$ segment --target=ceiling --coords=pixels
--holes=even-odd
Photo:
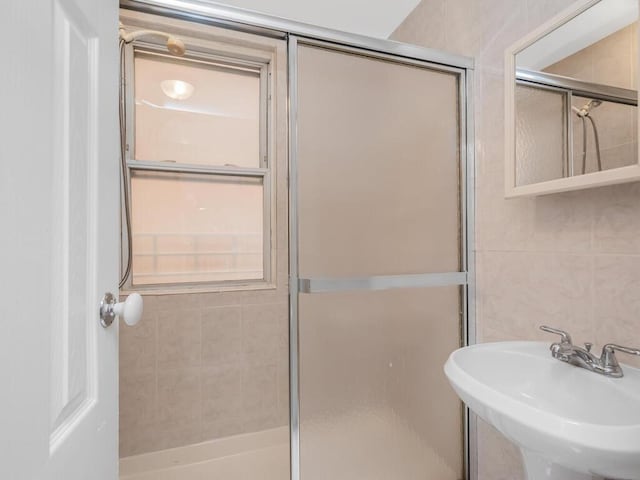
[[[388,38],[391,34],[418,4],[420,0],[251,0],[222,0],[215,3],[242,8],[287,19],[324,27],[379,38]]]

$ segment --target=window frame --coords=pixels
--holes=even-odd
[[[263,188],[263,232],[263,275],[261,279],[250,279],[161,283],[134,283],[133,267],[120,291],[126,293],[135,291],[150,294],[174,294],[244,290],[275,289],[276,254],[275,200],[275,109],[272,102],[275,96],[273,80],[274,55],[258,50],[247,56],[246,49],[235,49],[233,45],[217,43],[215,48],[188,45],[186,54],[180,58],[167,53],[164,45],[147,41],[136,41],[125,46],[124,75],[122,81],[126,81],[125,113],[126,133],[125,155],[126,165],[125,178],[130,200],[132,196],[131,176],[136,171],[153,171],[163,173],[180,173],[219,177],[246,177],[261,181]],[[254,168],[233,166],[180,163],[165,163],[154,160],[135,160],[135,58],[138,54],[161,57],[178,62],[192,62],[235,70],[249,71],[258,74],[260,79],[259,166]],[[122,228],[122,252],[135,256],[132,245],[129,253],[126,231]],[[122,201],[122,213],[124,217],[124,205]],[[123,255],[124,263],[127,255]]]

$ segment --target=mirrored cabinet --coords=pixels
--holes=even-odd
[[[506,138],[505,197],[538,195],[640,180],[640,167],[638,160],[638,0],[581,0],[519,41],[506,52]]]

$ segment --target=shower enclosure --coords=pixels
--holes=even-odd
[[[298,385],[292,383],[292,391],[299,391],[299,424],[300,479],[417,478],[460,479],[463,475],[463,409],[448,386],[441,369],[445,360],[463,342],[465,264],[462,198],[461,153],[464,144],[461,127],[463,87],[460,70],[301,39],[291,41],[289,50],[293,73],[292,92],[296,113],[291,151],[296,181],[292,206],[294,231],[292,269],[297,268],[298,303],[291,313],[297,336]]]
[[[187,52],[184,61],[161,56],[148,44],[139,47],[138,64],[165,59],[172,79],[182,78],[178,70],[193,57],[203,67],[211,54],[220,69],[220,52],[206,52],[206,41],[215,40],[218,49],[227,35],[236,48],[254,48],[265,40],[278,59],[264,70],[245,64],[242,74],[268,88],[273,81],[280,107],[265,102],[256,112],[289,127],[268,138],[259,132],[256,150],[275,153],[272,161],[247,166],[242,189],[250,182],[258,206],[272,206],[250,228],[273,233],[273,244],[249,265],[255,280],[271,275],[274,291],[244,290],[237,277],[233,289],[215,293],[204,288],[180,299],[186,308],[170,327],[185,351],[193,338],[203,354],[198,359],[174,351],[189,364],[185,372],[198,368],[199,381],[181,380],[180,371],[171,364],[176,389],[200,383],[199,414],[183,417],[187,425],[204,421],[192,438],[177,429],[173,440],[136,452],[135,435],[130,437],[125,462],[133,479],[178,478],[174,465],[192,458],[194,478],[223,472],[228,479],[242,478],[253,461],[262,468],[251,475],[280,480],[349,479],[463,479],[473,468],[473,446],[469,447],[470,418],[444,378],[443,365],[452,350],[473,341],[473,255],[473,174],[470,96],[471,60],[413,46],[360,37],[211,5],[168,9],[159,1],[124,1],[123,6],[147,28],[157,28],[184,40]],[[133,219],[159,238],[163,217],[148,215],[154,205],[163,205],[164,215],[183,202],[186,208],[197,208],[191,196],[203,195],[209,182],[192,176],[224,173],[225,164],[191,166],[187,175],[171,148],[157,148],[167,137],[152,127],[158,160],[138,163],[132,178],[138,193],[133,195]],[[257,355],[262,391],[244,383],[247,358],[266,345],[275,348],[273,376],[270,356]],[[138,278],[169,289],[176,277],[164,276],[150,260],[147,273],[138,269]],[[233,310],[236,304],[240,312],[239,370],[228,364],[235,336]],[[207,263],[192,281],[222,281],[216,263]],[[149,297],[160,330],[167,301],[160,295]],[[218,463],[228,470],[204,471],[214,463],[200,456],[212,451],[228,453]],[[271,437],[281,443],[283,427],[288,426],[290,455],[284,457],[280,443],[266,445]],[[276,410],[259,421],[247,421],[249,407],[271,412],[270,401]],[[225,321],[206,323],[209,312],[225,308]],[[206,222],[189,228],[205,228],[225,220],[210,213]],[[159,103],[131,97],[128,101],[158,110]],[[180,321],[202,333],[183,336]],[[185,138],[190,133],[180,124],[169,124]],[[126,401],[122,408],[129,421],[136,422]],[[268,329],[270,324],[289,327],[286,333]],[[177,188],[167,194],[166,184],[176,178]],[[221,197],[209,209],[232,202]],[[225,419],[243,418],[239,428]],[[152,183],[164,182],[154,197]],[[278,351],[289,355],[286,368]],[[249,255],[256,255],[258,244],[251,244]],[[246,443],[245,453],[230,449]],[[240,208],[233,215],[243,218],[248,214]],[[144,461],[155,465],[144,473]],[[269,94],[255,101],[272,101]],[[182,469],[179,478],[191,478]]]

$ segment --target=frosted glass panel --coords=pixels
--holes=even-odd
[[[156,55],[138,53],[135,59],[135,160],[214,165],[231,165],[243,167],[260,167],[260,72],[238,70]]]
[[[133,285],[252,279],[263,279],[263,188],[261,179],[252,178],[133,171],[132,179]]]
[[[445,378],[443,366],[449,354],[460,346],[459,287],[440,288],[312,295],[300,295],[300,326],[301,460],[302,478],[309,480],[391,480],[457,480],[462,478],[462,406]]]
[[[298,173],[299,271],[302,278],[328,278],[458,271],[460,267],[460,181],[458,80],[456,75],[352,54],[305,46],[299,47],[298,108]],[[459,286],[453,287],[299,294],[299,329],[301,478],[308,480],[426,480],[457,480],[462,478],[462,407],[442,372],[447,356],[460,345],[461,303]]]
[[[304,46],[299,49],[299,88],[298,145],[300,242],[299,265],[301,276],[353,276],[458,271],[460,263],[459,170],[458,83],[456,75],[354,55]]]
[[[516,185],[526,185],[560,178],[567,176],[566,111],[566,93],[521,85],[515,85],[516,157]]]

